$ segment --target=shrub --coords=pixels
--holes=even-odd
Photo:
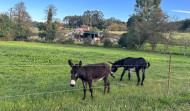
[[[66,44],[74,44],[74,40],[71,38],[67,39],[66,39],[61,43]]]
[[[125,34],[122,34],[118,42],[118,44],[122,47],[127,47],[127,33],[123,33]]]
[[[87,37],[83,43],[83,45],[87,46],[91,46],[91,37],[88,37],[88,39]]]
[[[122,47],[127,47],[129,49],[134,49],[135,47],[135,39],[133,35],[134,34],[128,33],[124,33],[123,35],[122,33],[120,40],[119,38],[118,44]]]
[[[104,43],[104,47],[112,47],[113,45],[113,43],[109,40],[111,39],[106,39],[102,42]]]
[[[98,43],[95,42],[95,43],[91,45],[97,47],[99,46]]]

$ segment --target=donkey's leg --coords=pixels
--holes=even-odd
[[[129,69],[128,74],[128,80],[130,80],[131,74],[130,75],[131,71]]]
[[[87,91],[86,86],[86,82],[84,81],[82,81],[83,85],[83,89],[84,95],[83,100],[87,99],[86,98],[86,89]]]
[[[105,77],[104,80],[104,96],[106,91],[107,85],[107,80],[108,82],[107,77]]]
[[[109,80],[107,81],[108,91],[107,91],[109,94],[110,90],[110,85]]]
[[[140,79],[139,75],[139,71],[136,71],[137,79],[137,85],[139,85]]]
[[[126,70],[125,71],[125,67],[121,75],[120,81],[122,81],[122,79],[124,75]]]
[[[93,99],[93,92],[92,85],[92,81],[87,82],[89,83],[89,89],[91,93],[91,99]]]
[[[142,77],[141,86],[143,86],[143,82],[145,78],[145,69],[143,67],[142,72]]]

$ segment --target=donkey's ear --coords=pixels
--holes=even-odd
[[[72,60],[68,60],[69,65],[72,67],[75,65],[70,61]]]
[[[112,62],[108,61],[110,64],[114,64]]]
[[[79,62],[79,67],[83,66],[82,65],[82,61]]]

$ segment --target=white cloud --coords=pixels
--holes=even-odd
[[[187,13],[189,13],[190,15],[190,11],[178,10],[171,10],[174,12]]]

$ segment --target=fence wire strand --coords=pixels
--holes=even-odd
[[[1,67],[10,67],[10,66],[13,66],[13,67],[49,67],[49,66],[62,67],[63,66],[71,67],[69,65],[66,64],[63,64],[63,65],[0,65]],[[162,65],[167,65],[168,66],[171,65],[171,66],[177,66],[182,64],[162,64]],[[116,66],[142,66],[142,65],[116,65]],[[104,66],[104,65],[96,65],[96,64],[95,65],[94,64],[88,64],[88,66]],[[186,65],[185,66],[187,65],[190,66],[190,64],[183,64],[182,66]],[[151,64],[151,65],[155,65],[155,64]],[[86,66],[85,64],[84,66]],[[110,64],[111,67],[111,64]],[[156,64],[156,65],[158,65]]]
[[[59,91],[45,92],[39,92],[27,94],[18,95],[4,96],[0,96],[0,99],[11,98],[19,97],[30,96],[37,95],[50,94],[61,93],[65,92],[76,91],[82,90],[84,89],[80,87],[76,89],[72,89],[68,90],[67,89]],[[111,87],[125,86],[129,86],[136,85],[136,83],[129,84],[117,83],[118,84],[110,85],[110,87],[113,86]],[[162,79],[164,80],[159,80],[153,81],[143,82],[146,83],[156,83],[166,81],[168,81],[168,79]],[[94,88],[97,89],[105,87],[106,86],[99,86],[97,87],[92,87],[94,90]],[[187,81],[186,84],[190,84],[190,82],[188,83]],[[169,79],[172,80],[176,80],[174,79]],[[85,88],[88,89],[90,88]]]

